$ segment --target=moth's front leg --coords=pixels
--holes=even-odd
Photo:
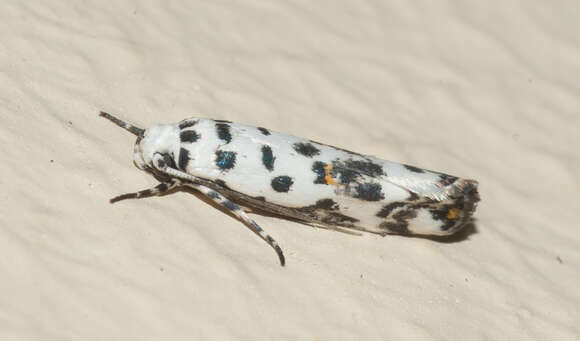
[[[281,266],[285,266],[285,258],[280,247],[274,239],[269,235],[254,221],[246,213],[241,206],[234,203],[216,191],[205,186],[193,183],[183,183],[183,185],[191,187],[202,193],[219,205],[226,209],[239,219],[255,233],[257,234],[273,248],[277,254],[280,260]]]
[[[269,235],[255,222],[248,216],[241,207],[226,198],[216,191],[205,186],[198,184],[199,179],[192,175],[171,167],[167,167],[165,162],[158,163],[154,163],[162,173],[172,177],[172,180],[180,181],[178,179],[184,180],[187,182],[180,182],[180,185],[193,188],[205,195],[219,205],[225,208],[244,223],[249,228],[255,233],[257,234],[273,248],[278,255],[281,265],[285,266],[285,258],[280,247],[274,239]]]

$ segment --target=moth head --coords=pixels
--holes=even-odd
[[[144,131],[143,135],[137,139],[134,149],[134,161],[137,167],[143,170],[149,171],[156,170],[162,170],[167,167],[176,168],[175,157],[179,155],[180,144],[179,133],[179,128],[175,125],[154,125]]]
[[[105,112],[101,112],[100,116],[105,117],[117,125],[137,136],[137,139],[134,148],[134,162],[137,167],[143,170],[157,174],[157,171],[167,167],[176,168],[175,163],[175,155],[178,155],[179,149],[179,128],[174,125],[155,125],[147,129],[143,129],[123,121]]]

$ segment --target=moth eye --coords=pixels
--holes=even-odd
[[[163,154],[159,153],[161,157],[162,158],[158,158],[156,162],[158,168],[166,168],[164,167],[176,168],[175,163],[173,157],[169,154]]]
[[[171,168],[177,168],[174,160],[173,156],[169,154],[163,154],[163,161],[165,164],[167,166]]]

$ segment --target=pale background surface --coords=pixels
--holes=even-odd
[[[335,339],[494,340],[514,339],[578,340],[580,331],[580,231],[579,226],[580,122],[580,3],[576,1],[417,2],[399,1],[76,1],[5,1],[0,2],[0,141],[2,148],[0,175],[0,340],[167,340],[242,339],[331,340]],[[104,109],[142,126],[201,115],[266,127],[388,159],[479,180],[482,200],[477,211],[477,232],[460,242],[440,243],[423,239],[368,235],[356,237],[262,216],[252,216],[281,243],[287,257],[287,268],[281,268],[273,251],[238,222],[187,193],[109,205],[110,196],[151,186],[156,180],[131,165],[133,137],[96,115]]]

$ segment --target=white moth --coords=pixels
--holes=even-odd
[[[137,167],[151,174],[162,182],[153,188],[112,198],[111,203],[126,199],[150,197],[183,186],[194,188],[232,213],[269,244],[277,253],[282,266],[285,262],[284,255],[275,240],[246,214],[245,208],[254,208],[315,226],[351,233],[355,230],[381,234],[399,234],[433,236],[451,235],[462,228],[469,222],[479,200],[477,182],[355,153],[309,140],[275,132],[264,128],[205,118],[190,118],[175,124],[155,125],[145,130],[127,123],[105,112],[99,114],[137,136],[134,152],[134,161]]]

